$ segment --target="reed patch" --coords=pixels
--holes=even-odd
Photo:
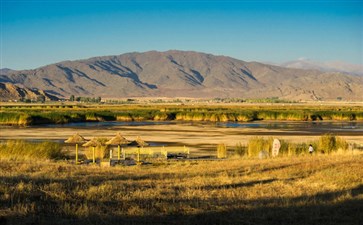
[[[13,125],[51,124],[77,122],[96,121],[137,121],[154,120],[159,121],[168,120],[226,122],[228,121],[241,122],[260,120],[302,121],[330,120],[339,121],[363,121],[363,107],[348,107],[316,106],[310,107],[297,105],[285,106],[281,105],[273,106],[255,106],[251,105],[229,106],[212,106],[214,105],[185,106],[161,105],[163,106],[153,105],[137,105],[115,106],[111,105],[97,106],[57,107],[53,105],[48,106],[5,106],[0,108],[0,124]]]
[[[62,152],[62,145],[57,143],[47,141],[38,143],[21,140],[9,140],[0,144],[0,159],[21,160],[26,160],[31,159],[35,160],[50,159],[63,159],[67,156]]]

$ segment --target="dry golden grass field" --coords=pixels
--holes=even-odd
[[[159,161],[149,165],[105,167],[86,165],[73,165],[66,162],[18,161],[0,160],[0,224],[171,224],[277,224],[361,225],[363,220],[363,153],[353,153],[291,157],[282,157],[264,160],[239,158],[209,161]]]
[[[174,112],[174,106],[158,106],[150,109],[146,106],[83,106],[79,108],[59,109],[60,105],[38,105],[39,109],[33,105],[2,107],[0,118],[7,123],[13,121],[13,125],[0,127],[0,225],[25,224],[31,225],[70,224],[227,224],[249,224],[344,225],[363,225],[363,136],[360,128],[363,114],[362,105],[301,105],[282,105],[217,106],[175,106],[181,112]],[[229,159],[172,160],[160,159],[148,159],[149,164],[128,166],[102,167],[90,164],[74,165],[74,145],[61,145],[67,138],[78,132],[87,139],[94,137],[106,139],[114,136],[118,131],[131,141],[138,136],[151,143],[171,147],[188,146],[192,157],[217,155],[217,146],[226,146]],[[232,116],[233,112],[243,114],[250,109],[264,116],[264,120],[255,123],[269,123],[268,118],[285,123],[291,123],[290,119],[311,125],[315,114],[323,117],[318,126],[303,128],[296,127],[287,129],[217,127],[214,123],[204,123],[207,117],[224,121],[226,115]],[[244,151],[251,149],[260,151],[253,142],[258,136],[271,144],[274,137],[280,139],[286,151],[277,158],[257,159],[256,154],[238,154],[238,146]],[[133,120],[138,121],[169,119],[164,115],[174,115],[176,120],[178,113],[186,120],[144,126],[124,125],[102,126],[66,126],[70,122],[95,121],[108,122]],[[324,123],[330,121],[353,121],[352,126],[358,126],[357,130],[341,129],[324,130]],[[18,126],[21,116],[39,120],[32,126]],[[307,146],[312,143],[315,149],[314,156],[307,155]],[[337,136],[322,143],[327,132]],[[64,126],[50,126],[41,123],[55,123],[59,120]],[[325,151],[330,144],[336,147],[334,151]],[[300,121],[300,115],[308,116],[308,121]],[[83,157],[87,149],[81,146],[80,152]],[[297,154],[290,154],[290,149],[295,149]],[[263,150],[270,149],[263,145]]]

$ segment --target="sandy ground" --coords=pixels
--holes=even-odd
[[[157,145],[174,146],[186,146],[190,148],[192,152],[215,150],[217,144],[224,143],[232,147],[239,143],[246,144],[250,138],[255,136],[264,137],[270,137],[282,139],[292,142],[309,142],[317,139],[322,133],[318,131],[300,130],[285,130],[258,128],[233,128],[217,127],[213,125],[203,124],[196,125],[186,124],[164,124],[162,125],[132,126],[89,127],[72,128],[62,127],[58,128],[50,127],[42,127],[16,128],[12,127],[6,128],[1,128],[0,135],[0,140],[9,139],[28,139],[51,140],[56,140],[61,142],[76,133],[78,133],[87,139],[94,137],[113,137],[118,131],[129,140],[134,140],[138,135],[146,141]],[[351,143],[355,143],[363,147],[363,132],[342,132],[336,134]]]

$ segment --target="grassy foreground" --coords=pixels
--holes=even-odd
[[[216,161],[172,161],[149,165],[124,167],[102,168],[95,166],[77,166],[60,162],[38,162],[1,160],[0,165],[0,223],[5,224],[172,224],[346,224],[360,224],[363,219],[363,154],[349,154],[339,155],[335,154],[260,160],[252,159],[232,159]]]

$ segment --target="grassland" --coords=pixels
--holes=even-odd
[[[363,107],[358,105],[347,105],[343,106],[329,105],[309,105],[291,104],[259,105],[241,104],[239,105],[181,105],[177,106],[173,105],[75,105],[4,105],[0,107],[0,124],[11,125],[24,125],[39,124],[62,123],[92,121],[133,121],[154,120],[158,121],[163,120],[194,121],[210,121],[214,122],[223,121],[233,121],[242,122],[260,120],[277,120],[300,121],[331,120],[342,121],[363,120]]]
[[[254,137],[256,131],[251,129],[235,130],[204,125],[192,126],[180,124],[141,127],[116,127],[112,129],[83,128],[76,131],[87,137],[100,135],[104,138],[114,136],[115,132],[121,130],[126,137],[142,136],[145,140],[163,143],[171,142],[191,146],[192,151],[200,151],[207,141],[215,155],[218,143],[221,159],[233,149],[236,154],[243,156],[211,161],[175,161],[157,160],[150,164],[139,166],[120,166],[106,168],[95,165],[74,165],[67,161],[53,161],[49,159],[60,158],[59,145],[54,143],[41,143],[37,145],[20,141],[9,141],[0,146],[0,224],[191,224],[310,224],[331,225],[345,224],[360,225],[363,220],[363,154],[358,151],[336,151],[347,147],[347,143],[342,139],[329,136],[294,136],[289,133],[274,132],[272,137]],[[165,105],[133,105],[119,106],[87,105],[83,106],[37,105],[0,106],[0,124],[27,125],[32,124],[114,120],[176,120],[199,121],[299,120],[363,120],[363,106],[284,105],[181,106]],[[6,128],[1,136],[6,139],[46,139],[64,139],[75,133],[74,128],[63,128],[56,130],[50,127]],[[254,159],[259,151],[271,147],[271,138],[282,138],[281,157],[260,160]],[[361,146],[362,140],[359,136],[350,136],[349,142]],[[312,143],[318,154],[306,155],[308,143]],[[33,154],[40,152],[42,157]]]
[[[124,167],[101,168],[97,166],[77,166],[64,162],[16,161],[2,160],[0,164],[0,220],[4,224],[164,224],[334,224],[361,224],[363,205],[363,154],[338,154],[297,157],[287,157],[263,160],[249,159],[230,159],[214,161],[163,161],[149,165]]]

